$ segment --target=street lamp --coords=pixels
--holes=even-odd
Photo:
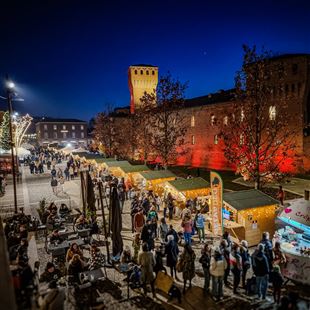
[[[6,97],[8,106],[9,116],[9,126],[10,136],[11,156],[11,160],[12,170],[13,182],[14,202],[14,212],[18,214],[17,205],[17,199],[16,180],[16,172],[14,156],[14,142],[12,126],[12,122],[11,118],[12,114],[12,98],[13,92],[15,85],[12,81],[9,80],[8,75],[6,78]]]

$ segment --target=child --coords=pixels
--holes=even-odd
[[[278,304],[280,303],[280,299],[282,284],[283,286],[284,279],[281,273],[280,267],[277,265],[276,264],[273,268],[273,270],[271,273],[271,281],[273,285],[273,290],[274,302]]]
[[[138,259],[138,255],[140,250],[141,245],[140,242],[140,234],[138,233],[136,234],[135,235],[135,239],[134,237],[132,245],[134,250],[134,254],[133,261],[137,263]]]

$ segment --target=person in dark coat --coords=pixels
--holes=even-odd
[[[166,256],[167,254],[166,262],[168,267],[170,267],[170,273],[173,278],[174,274],[177,281],[178,279],[176,271],[176,266],[178,258],[179,253],[179,249],[174,237],[173,234],[169,234],[171,235],[167,236],[168,243],[166,244],[165,251]]]
[[[173,225],[170,225],[169,229],[166,235],[166,241],[168,241],[168,237],[169,235],[173,235],[174,236],[174,240],[176,243],[177,245],[179,241],[179,237],[176,231],[175,229],[174,231]]]
[[[41,275],[39,281],[42,282],[46,282],[48,283],[54,280],[56,281],[60,279],[62,275],[61,274],[60,270],[55,268],[55,266],[52,262],[48,262],[46,266],[45,270]]]
[[[141,240],[146,243],[148,244],[149,250],[150,252],[153,248],[154,250],[154,244],[155,234],[154,227],[151,222],[151,220],[147,220],[147,223],[143,226],[141,234]]]
[[[271,281],[273,285],[273,293],[274,301],[277,305],[278,304],[280,303],[281,291],[282,286],[284,282],[284,279],[281,273],[280,267],[277,265],[276,264],[273,268],[273,270],[270,275],[271,277]]]
[[[252,258],[252,264],[254,273],[256,277],[256,286],[258,297],[259,298],[267,299],[266,298],[266,297],[268,285],[269,265],[268,260],[265,254],[264,253],[264,246],[263,244],[259,244],[257,250],[253,253]]]
[[[204,273],[204,292],[207,293],[209,292],[210,282],[210,269],[211,253],[211,249],[210,249],[208,244],[205,244],[201,252],[202,255],[201,256],[199,260],[200,264],[201,263]]]
[[[81,273],[82,272],[84,268],[82,267],[84,266],[82,261],[79,255],[78,254],[74,254],[72,258],[69,262],[68,267],[68,275],[72,276],[72,281],[78,283],[79,281],[79,273]]]
[[[260,243],[264,245],[264,253],[267,258],[269,266],[269,270],[273,269],[272,268],[273,256],[272,247],[272,243],[270,239],[269,232],[264,232],[262,235],[262,239]]]

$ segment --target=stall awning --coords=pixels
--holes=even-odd
[[[145,165],[131,165],[129,166],[123,166],[120,168],[124,171],[122,172],[129,173],[133,173],[138,172],[147,171],[150,169]]]
[[[115,161],[107,161],[105,162],[108,167],[111,168],[116,167],[120,167],[131,166],[131,164],[127,161],[117,161],[113,160]]]
[[[153,180],[169,178],[176,177],[176,175],[172,172],[168,170],[161,170],[157,171],[148,171],[142,172],[140,173],[142,177],[149,181]]]
[[[181,192],[186,191],[196,190],[200,189],[209,188],[210,186],[209,182],[208,182],[204,179],[200,177],[196,177],[198,178],[185,179],[181,178],[175,180],[169,181],[167,182],[171,185],[177,190]]]
[[[223,198],[224,202],[225,202],[232,207],[238,211],[253,208],[267,206],[271,205],[278,204],[278,201],[264,193],[260,191],[255,189],[250,189],[252,190],[246,190],[234,192],[224,193]]]
[[[89,153],[82,153],[78,154],[80,157],[84,157],[87,160],[94,160],[99,158],[103,158],[101,154]]]
[[[115,161],[115,158],[104,158],[100,157],[102,158],[97,158],[93,159],[95,160],[97,164],[106,163],[110,162]]]

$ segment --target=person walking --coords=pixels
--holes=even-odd
[[[281,270],[284,266],[286,262],[286,258],[281,248],[281,245],[279,241],[276,241],[273,249],[272,250],[273,266],[277,266],[276,265],[280,267]]]
[[[181,227],[182,225],[183,231],[183,233],[185,244],[187,244],[191,245],[191,238],[193,226],[193,222],[192,222],[191,218],[186,216],[182,222]]]
[[[52,190],[55,196],[56,194],[57,196],[57,190],[58,182],[56,178],[54,177],[52,177],[51,184]]]
[[[197,212],[197,215],[195,223],[199,238],[200,243],[204,243],[205,241],[205,219],[203,215],[201,213],[199,209]]]
[[[210,254],[210,249],[207,243],[202,249],[201,254],[202,254],[199,260],[200,264],[201,263],[204,273],[204,292],[207,293],[209,292],[210,282],[210,263],[211,259]]]
[[[220,248],[217,247],[214,252],[214,254],[211,259],[210,266],[210,272],[212,279],[212,295],[214,299],[218,301],[219,300],[224,297],[223,296],[223,279],[225,271],[227,267],[227,263],[226,260],[222,254]]]
[[[70,165],[69,170],[69,172],[71,180],[75,179],[74,178],[74,169],[72,165]]]
[[[282,286],[284,282],[284,279],[281,273],[281,271],[280,266],[276,265],[274,265],[273,270],[271,273],[271,280],[273,287],[273,291],[274,303],[278,304],[280,303],[281,291]]]
[[[168,204],[167,204],[169,215],[169,220],[172,220],[173,219],[174,207],[174,200],[171,193],[168,193],[167,200]]]
[[[70,177],[69,179],[70,175],[68,167],[66,167],[64,171],[66,181],[69,181],[70,179]]]
[[[233,246],[232,252],[231,255],[231,269],[233,276],[233,293],[235,294],[239,293],[237,292],[240,282],[241,275],[242,269],[242,259],[240,253],[240,249],[239,245],[235,243]]]
[[[253,271],[256,277],[256,286],[257,294],[259,299],[266,299],[267,290],[268,286],[269,265],[268,260],[265,254],[264,253],[264,244],[260,243],[258,246],[256,251],[254,252],[252,257]]]
[[[223,239],[221,242],[221,243],[220,247],[223,254],[224,258],[226,262],[226,266],[224,276],[224,282],[225,286],[229,286],[230,285],[228,281],[228,277],[230,272],[230,248],[226,239]]]
[[[147,220],[147,223],[143,226],[141,234],[141,240],[149,246],[149,249],[150,251],[154,249],[154,244],[155,234],[154,227],[152,224],[151,220]]]
[[[167,265],[170,269],[170,273],[172,277],[176,276],[175,277],[177,281],[178,279],[176,271],[176,266],[178,258],[179,253],[179,249],[177,244],[174,239],[174,237],[173,235],[169,235],[167,238],[168,241],[165,247],[165,254],[167,255],[166,260]]]
[[[262,237],[262,239],[260,243],[264,245],[264,254],[266,255],[268,262],[269,266],[269,270],[272,270],[273,257],[272,244],[271,239],[270,241],[270,236],[269,232],[263,232]]]
[[[184,280],[183,294],[185,294],[186,286],[187,281],[189,281],[189,288],[191,288],[191,284],[192,280],[195,276],[195,260],[196,256],[190,244],[186,243],[184,247],[183,253],[181,255],[180,259],[184,267],[183,268],[183,282]]]
[[[161,222],[159,226],[159,234],[161,241],[162,242],[164,243],[166,239],[168,231],[168,226],[164,217],[162,219],[161,217]]]
[[[248,243],[246,240],[242,240],[241,242],[240,253],[242,260],[242,286],[245,290],[246,288],[246,275],[251,266],[251,258],[248,249]]]
[[[142,248],[142,253],[139,254],[138,261],[139,266],[140,264],[141,270],[141,280],[145,296],[147,293],[147,284],[150,284],[151,286],[153,297],[154,298],[156,297],[154,283],[155,278],[154,275],[154,271],[153,269],[155,265],[155,259],[153,254],[150,250],[149,252],[149,247],[147,243],[143,243]]]

